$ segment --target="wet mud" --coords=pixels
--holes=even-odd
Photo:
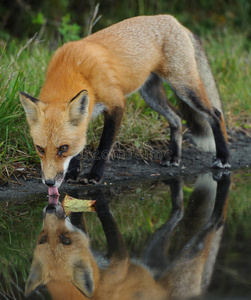
[[[131,184],[137,184],[137,182],[147,181],[153,179],[166,179],[179,176],[196,176],[203,173],[212,172],[216,177],[226,170],[212,168],[212,153],[201,151],[189,143],[184,143],[182,153],[182,159],[179,167],[164,167],[159,164],[159,160],[150,160],[146,161],[134,156],[124,159],[110,159],[106,169],[102,183],[95,186],[83,186],[83,189],[95,189],[100,187],[117,186],[127,186]],[[32,172],[17,172],[11,181],[6,184],[0,185],[0,199],[18,199],[30,194],[34,195],[40,193],[47,192],[46,188],[41,182],[39,166],[36,170],[32,170]],[[251,137],[239,132],[231,135],[229,140],[230,158],[231,167],[229,171],[251,167]],[[65,183],[60,187],[59,192],[69,192],[78,188],[82,185],[78,183]],[[93,159],[82,160],[82,173],[88,173],[93,163]],[[159,149],[164,151],[168,149]]]

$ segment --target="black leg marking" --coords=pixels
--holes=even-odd
[[[109,203],[104,193],[100,190],[96,198],[97,200],[96,207],[97,213],[102,225],[104,232],[106,236],[108,252],[107,251],[107,256],[109,259],[116,260],[123,260],[127,258],[128,257],[128,253],[122,236],[117,225],[115,220],[110,210]]]
[[[215,107],[214,110],[213,121],[211,125],[213,131],[216,147],[216,158],[213,163],[215,167],[220,168],[229,167],[229,153],[226,140],[222,131],[221,124],[221,114]]]
[[[104,114],[105,114],[105,118],[103,131],[98,149],[96,150],[96,154],[93,165],[89,174],[85,174],[83,180],[85,184],[89,183],[94,184],[98,183],[102,180],[103,174],[105,167],[105,165],[108,160],[112,145],[115,138],[121,122],[123,114],[123,109],[119,107],[115,107],[110,114],[107,110]]]
[[[215,108],[211,110],[204,106],[199,96],[192,90],[188,88],[184,89],[188,99],[192,102],[188,104],[194,109],[198,112],[202,114],[208,120],[213,132],[216,148],[216,158],[213,163],[214,167],[221,168],[230,167],[229,163],[229,153],[227,145],[227,142],[225,138],[224,133],[222,128],[224,125],[221,112]]]
[[[81,161],[81,154],[78,154],[78,155],[72,158],[69,165],[68,170],[65,176],[65,180],[67,180],[71,179],[76,180],[81,170],[80,159]]]
[[[203,113],[210,114],[210,110],[205,107],[202,103],[201,98],[192,90],[188,88],[184,88],[184,90],[188,98],[191,102],[191,103],[196,110],[198,110],[198,112]]]

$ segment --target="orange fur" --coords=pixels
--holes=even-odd
[[[54,180],[56,187],[60,185],[67,170],[70,159],[82,151],[86,143],[86,133],[89,121],[97,104],[104,104],[107,124],[99,150],[109,153],[121,122],[125,105],[125,97],[138,90],[145,93],[145,101],[155,110],[164,115],[170,124],[172,138],[170,148],[172,152],[171,164],[175,166],[179,165],[181,153],[181,120],[168,104],[166,97],[161,90],[163,86],[154,86],[154,82],[159,83],[160,78],[166,81],[180,98],[200,114],[207,118],[213,124],[220,121],[214,117],[214,106],[221,114],[222,110],[218,91],[202,48],[191,32],[180,24],[174,17],[165,14],[157,16],[141,16],[126,20],[102,30],[79,41],[70,42],[62,46],[56,51],[49,64],[45,82],[39,95],[39,101],[29,101],[30,96],[20,95],[25,109],[35,145],[42,147],[45,153],[41,157],[44,180]],[[217,158],[223,162],[217,161],[215,166],[228,166],[228,153],[226,143],[226,132],[223,120],[219,129],[224,135],[217,135]],[[108,158],[108,154],[103,163],[95,162],[90,173],[90,179],[99,182],[102,177],[105,162]],[[81,100],[76,101],[75,108],[70,108],[72,99],[82,91],[87,91],[88,103]],[[57,155],[58,148],[65,144],[69,145],[69,150],[60,159]],[[148,91],[147,80],[154,74],[158,80],[152,80],[152,91]],[[85,104],[86,110],[84,118],[80,116]],[[212,136],[211,128],[205,131]],[[76,118],[71,117],[73,110]],[[199,122],[205,127],[210,125]],[[79,116],[75,115],[79,109]]]

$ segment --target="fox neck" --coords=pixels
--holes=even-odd
[[[60,84],[55,86],[55,82],[48,80],[47,79],[39,94],[39,99],[44,103],[52,106],[56,109],[58,108],[62,109],[62,108],[67,106],[72,99],[81,91],[86,90],[88,93],[88,97],[90,98],[88,119],[90,119],[94,108],[95,100],[94,92],[88,82],[81,77],[81,80],[77,80],[74,84],[71,82],[64,82],[63,86]]]

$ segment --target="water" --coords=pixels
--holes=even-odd
[[[91,212],[72,214],[72,223],[86,230],[90,236],[92,251],[99,252],[99,258],[105,256],[109,247],[109,254],[118,259],[112,273],[114,277],[106,283],[106,290],[118,296],[120,284],[125,286],[132,279],[136,290],[127,287],[119,299],[169,299],[172,295],[182,299],[251,299],[251,261],[250,257],[251,225],[251,181],[250,170],[244,170],[231,174],[231,187],[227,176],[215,178],[210,173],[194,178],[178,178],[170,180],[138,182],[129,187],[123,186],[78,188],[70,195],[82,199],[99,199],[98,213]],[[24,293],[25,283],[30,272],[34,249],[43,223],[42,212],[48,201],[45,193],[30,196],[25,199],[0,201],[0,223],[1,229],[0,258],[1,274],[0,299],[25,299]],[[74,259],[80,255],[76,250],[76,242],[72,240],[70,245],[63,245],[62,236],[58,233],[60,229],[53,233],[58,225],[58,220],[53,214],[46,213],[52,219],[46,233],[39,237],[41,247],[36,258],[42,266],[40,273],[49,267],[51,275],[57,271],[57,279],[67,274],[60,271],[63,261],[54,269],[55,257],[46,264],[51,254],[41,248],[53,240],[69,253],[65,256],[74,254]],[[47,290],[42,284],[26,299],[52,299]],[[152,277],[163,282],[161,293],[165,290],[166,296],[158,297],[151,284]],[[132,258],[130,270],[136,265],[135,271],[125,272],[125,258],[128,254]],[[71,297],[66,298],[65,283],[60,289],[63,293],[58,299],[74,299]],[[144,274],[148,274],[151,269],[151,280],[144,283]],[[103,290],[101,299],[111,299]],[[110,271],[104,271],[103,276],[112,276]],[[70,236],[68,227],[66,238]],[[55,293],[55,285],[50,287]],[[142,265],[148,265],[146,270]],[[108,245],[106,240],[105,231],[107,235]],[[122,276],[123,280],[117,280]],[[98,288],[102,290],[102,284]],[[130,290],[134,296],[130,295]]]

